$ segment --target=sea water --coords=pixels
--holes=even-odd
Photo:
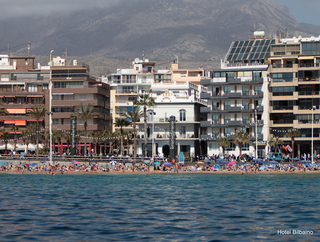
[[[196,241],[229,240],[234,241],[265,240],[311,241],[320,238],[320,201],[319,188],[320,174],[260,174],[256,175],[226,174],[200,174],[84,174],[74,175],[0,174],[1,183],[0,190],[0,241],[117,241]]]

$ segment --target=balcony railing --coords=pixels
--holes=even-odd
[[[299,67],[303,67],[301,68],[306,67],[319,67],[319,63],[303,63],[299,64]]]

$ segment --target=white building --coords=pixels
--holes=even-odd
[[[200,92],[205,89],[190,82],[182,83],[170,82],[172,83],[154,82],[151,87],[152,92],[151,97],[155,99],[156,106],[152,107],[147,110],[148,116],[148,128],[147,132],[148,138],[148,156],[157,155],[168,157],[169,155],[169,140],[170,136],[169,123],[168,121],[170,116],[175,116],[176,120],[175,130],[176,142],[176,155],[180,152],[186,152],[186,156],[194,157],[203,153],[205,147],[200,145],[200,121],[205,120],[206,115],[200,114],[200,108],[206,106],[204,101],[198,99]],[[139,139],[139,146],[138,153],[142,154],[144,150],[144,123],[142,118],[139,124],[139,131],[138,135]]]

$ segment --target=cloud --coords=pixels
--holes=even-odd
[[[37,15],[48,15],[54,13],[68,13],[80,10],[91,8],[100,8],[107,7],[114,4],[118,4],[121,0],[58,0],[12,0],[0,0],[0,19],[1,19],[30,16]]]

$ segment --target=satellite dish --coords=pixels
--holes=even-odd
[[[135,58],[134,61],[136,64],[139,63],[139,58]]]

